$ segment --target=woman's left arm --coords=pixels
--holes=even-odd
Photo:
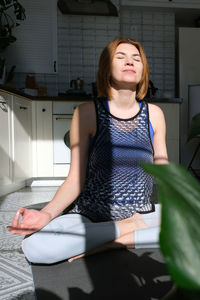
[[[157,106],[153,104],[148,104],[149,108],[149,115],[150,119],[154,132],[153,140],[154,154],[154,163],[157,164],[167,164],[168,162],[168,157],[166,143],[166,127],[165,118],[162,110]]]

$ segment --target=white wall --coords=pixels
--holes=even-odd
[[[38,84],[47,86],[48,95],[57,95],[58,92],[65,92],[69,87],[69,83],[71,79],[81,76],[85,82],[85,88],[87,92],[91,92],[91,88],[90,83],[95,80],[98,58],[100,52],[107,42],[119,35],[121,35],[135,38],[142,42],[149,62],[151,79],[159,89],[158,96],[174,96],[174,71],[175,59],[174,55],[175,41],[175,17],[174,8],[200,8],[200,0],[175,0],[171,1],[157,0],[142,0],[138,1],[126,0],[111,0],[119,9],[119,17],[70,16],[61,14],[58,9],[57,14],[58,46],[57,48],[58,52],[58,74],[49,74],[40,68],[35,74],[36,80]],[[26,74],[20,71],[16,74],[15,79],[17,88],[24,88]],[[28,7],[32,5],[36,11],[40,12],[40,1],[35,1],[31,0],[27,1],[23,0],[24,5]],[[23,38],[20,46],[17,41],[13,46],[16,52],[23,48]],[[40,21],[35,22],[35,28],[39,31],[42,27],[43,17]],[[41,43],[37,42],[36,49],[42,53],[41,47]],[[22,24],[18,29],[19,31],[23,30],[23,21]],[[51,3],[56,3],[56,0],[51,0]],[[52,29],[49,29],[49,33],[52,33]],[[33,36],[31,31],[29,38]],[[43,4],[43,12],[45,5]],[[49,17],[49,21],[53,17]],[[41,60],[39,58],[37,63]],[[42,1],[47,3],[48,1]]]
[[[54,62],[56,59],[57,53],[57,45],[56,41],[57,37],[57,5],[56,0],[42,0],[44,1],[37,0],[31,1],[23,0],[19,0],[25,9],[26,19],[20,22],[21,24],[13,30],[13,34],[18,39],[8,47],[6,53],[7,62],[7,66],[9,69],[12,65],[16,65],[16,72],[37,73],[54,73]]]
[[[121,12],[121,32],[124,37],[130,37],[134,38],[142,43],[147,57],[150,69],[150,78],[159,89],[157,96],[166,97],[173,97],[175,88],[175,16],[173,12],[169,10],[155,10],[147,8],[127,7],[122,7]]]
[[[175,72],[174,68],[175,62],[175,19],[173,11],[153,10],[146,8],[140,8],[128,7],[122,6],[118,17],[73,16],[63,15],[58,11],[58,83],[59,91],[65,92],[69,87],[70,80],[75,78],[80,77],[85,81],[85,88],[87,92],[91,92],[91,86],[87,84],[95,81],[99,56],[102,50],[108,42],[119,36],[137,39],[142,43],[148,59],[150,70],[150,77],[159,91],[157,96],[174,97]]]
[[[69,87],[70,80],[79,77],[84,79],[86,91],[90,92],[92,87],[87,85],[95,81],[99,56],[102,50],[109,41],[119,36],[119,18],[117,17],[92,16],[64,15],[58,10],[58,73],[59,91],[65,92]]]
[[[119,17],[87,16],[64,15],[57,9],[57,58],[58,74],[50,74],[46,71],[42,72],[41,68],[36,72],[34,71],[37,84],[43,85],[47,86],[48,95],[57,95],[58,92],[65,92],[69,88],[70,80],[75,78],[80,77],[85,81],[85,91],[91,93],[91,82],[95,81],[99,56],[102,50],[108,42],[118,36],[131,37],[139,40],[143,45],[149,62],[151,79],[159,90],[158,96],[174,96],[174,60],[175,23],[173,10],[154,9],[153,11],[150,7],[132,7],[123,5],[124,0],[113,0],[113,2],[119,9]],[[23,88],[25,84],[25,78],[27,73],[16,70],[16,74],[15,79],[17,88]],[[23,39],[13,45],[18,53],[23,47]],[[34,3],[35,11],[39,9],[40,5],[38,1]],[[35,55],[35,48],[29,53],[31,58]],[[36,50],[41,48],[41,44],[38,39],[38,48],[36,44]],[[18,29],[23,31],[23,23]],[[44,51],[40,50],[41,54],[47,51],[45,46]],[[27,1],[23,0],[25,7]],[[41,25],[43,20],[37,23]],[[30,37],[34,36],[30,31]],[[53,4],[55,0],[51,0]]]

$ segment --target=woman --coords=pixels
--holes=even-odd
[[[71,164],[69,174],[65,181],[59,188],[53,199],[40,211],[22,208],[18,209],[12,221],[12,226],[8,226],[9,231],[14,234],[24,234],[29,235],[23,240],[22,248],[28,260],[35,263],[53,263],[66,259],[71,261],[88,253],[107,249],[119,245],[123,247],[155,247],[158,241],[159,229],[159,207],[152,204],[150,200],[153,183],[152,177],[144,171],[140,164],[141,161],[160,164],[168,162],[165,138],[166,133],[164,116],[160,108],[152,104],[148,104],[142,100],[146,95],[149,79],[149,74],[147,61],[140,43],[134,40],[120,38],[111,42],[103,51],[100,58],[97,82],[99,97],[96,101],[82,104],[74,111],[70,132],[71,154]],[[67,214],[59,216],[67,208]],[[21,215],[24,218],[20,221]]]

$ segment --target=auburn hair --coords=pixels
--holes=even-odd
[[[98,95],[100,97],[105,97],[109,99],[112,97],[111,92],[111,86],[110,82],[111,76],[111,66],[114,56],[114,55],[119,44],[125,43],[134,45],[138,50],[140,54],[142,63],[143,65],[143,70],[140,82],[138,83],[136,91],[136,97],[138,100],[142,100],[145,96],[147,92],[149,83],[149,69],[147,60],[143,49],[141,45],[138,41],[132,39],[118,38],[109,43],[103,50],[100,57],[99,62],[99,66],[97,76],[97,81],[96,79]]]

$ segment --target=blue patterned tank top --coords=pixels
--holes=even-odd
[[[134,116],[128,119],[121,119],[112,115],[104,105],[102,99],[97,99],[95,102],[97,125],[96,134],[89,150],[87,173],[85,183],[83,190],[79,196],[75,201],[72,208],[69,212],[79,213],[86,216],[95,222],[111,220],[119,220],[127,218],[137,212],[146,213],[153,211],[154,207],[150,200],[153,186],[153,180],[152,176],[146,173],[140,165],[140,162],[153,163],[153,148],[150,135],[149,122],[148,104],[143,100],[138,113]]]

